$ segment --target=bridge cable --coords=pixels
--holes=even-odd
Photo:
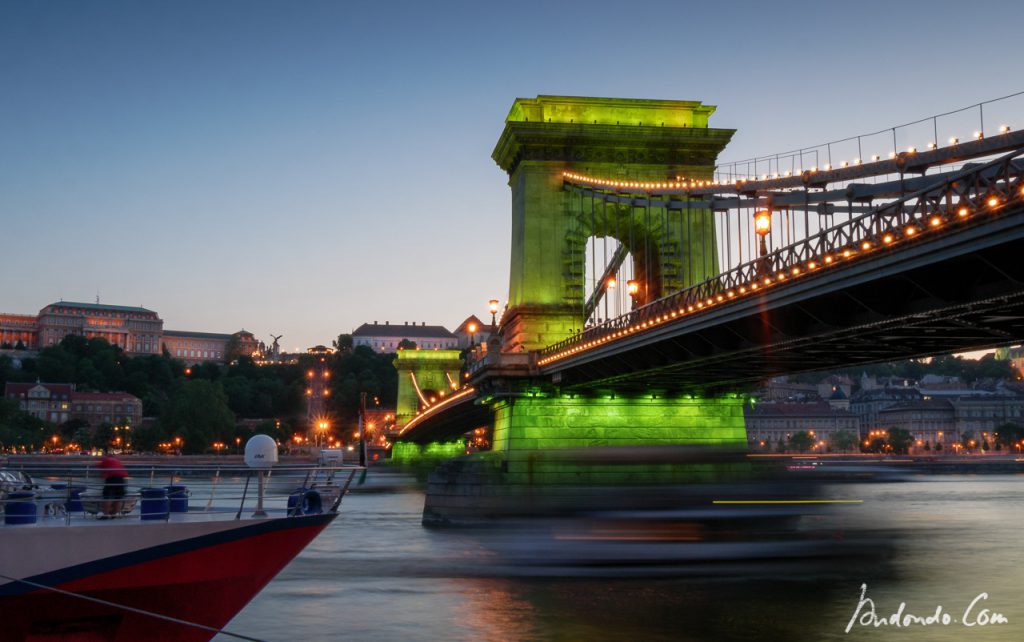
[[[264,640],[231,632],[221,628],[217,628],[154,612],[113,602],[98,598],[23,579],[0,574],[0,578],[10,581],[53,592],[63,595],[153,618],[203,630],[216,634],[220,634],[239,639],[254,642],[265,642]]]
[[[943,117],[962,112],[978,107],[983,110],[984,105],[1024,95],[1024,90],[1009,94],[938,114],[934,114],[917,120],[881,129],[873,132],[860,134],[811,146],[740,160],[721,163],[716,167],[721,167],[729,165],[734,166],[745,163],[748,165],[747,174],[756,176],[756,164],[758,160],[768,160],[772,156],[800,154],[802,159],[802,153],[814,151],[815,157],[815,165],[820,165],[818,154],[819,149],[823,146],[857,140],[861,138],[875,136],[921,123]],[[753,175],[750,171],[750,162],[755,164]]]

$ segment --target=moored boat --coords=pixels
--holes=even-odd
[[[202,470],[156,466],[128,468],[128,493],[115,503],[101,497],[94,470],[45,468],[18,472],[25,480],[3,492],[4,524],[0,528],[0,640],[209,640],[337,516],[342,497],[358,468],[315,468],[281,467],[256,471],[240,466],[208,467]],[[266,480],[281,472],[304,482],[276,495]]]

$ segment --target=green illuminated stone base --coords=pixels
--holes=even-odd
[[[552,306],[513,306],[502,315],[502,334],[503,339],[502,351],[507,352],[519,352],[537,350],[569,338],[583,326],[583,321],[578,310],[574,312],[565,306]]]
[[[742,455],[747,446],[743,415],[744,398],[737,396],[706,398],[683,396],[653,398],[649,396],[584,397],[554,396],[518,397],[496,402],[492,451],[446,463],[429,477],[423,524],[434,526],[450,526],[515,515],[556,515],[575,510],[608,510],[613,495],[623,508],[664,507],[659,501],[672,502],[673,489],[695,484],[724,482],[743,478],[750,469]]]
[[[423,461],[434,461],[439,463],[465,454],[465,444],[463,439],[457,441],[433,443],[422,445],[409,442],[395,442],[392,447],[392,462],[401,465],[417,464]]]

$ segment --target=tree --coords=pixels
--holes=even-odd
[[[153,452],[157,451],[159,443],[166,441],[168,437],[159,423],[149,422],[145,422],[140,426],[136,427],[133,432],[133,447],[136,452]]]
[[[973,431],[967,431],[962,434],[961,439],[961,443],[964,448],[969,451],[976,447],[977,443],[974,437]]]
[[[880,453],[885,452],[887,444],[886,440],[882,437],[876,437],[871,439],[867,446],[862,447],[863,452]]]
[[[931,448],[930,441],[925,441],[923,449],[926,453],[927,452],[931,451]]]
[[[407,338],[403,338],[398,345],[398,350],[415,350],[417,347],[417,343]]]
[[[829,439],[830,446],[834,451],[841,452],[846,452],[853,451],[858,444],[859,438],[857,434],[851,431],[846,430],[842,430],[832,434]]]
[[[228,406],[227,396],[220,384],[201,379],[182,382],[176,386],[160,419],[161,427],[169,438],[178,437],[182,440],[181,451],[192,454],[202,453],[216,440],[227,440],[232,436],[235,424],[234,415]]]
[[[41,443],[43,422],[20,410],[18,402],[0,397],[0,450],[21,447],[28,449],[33,449],[37,443]]]
[[[83,450],[87,450],[91,449],[95,446],[91,427],[87,425],[77,428],[71,437],[71,441],[79,446]]]
[[[236,361],[241,355],[241,341],[238,333],[235,333],[228,339],[225,350],[225,360],[229,363]]]
[[[888,432],[888,444],[894,453],[901,454],[906,454],[914,441],[911,433],[905,429],[895,428],[891,428]]]
[[[811,448],[815,442],[815,438],[806,431],[798,431],[789,438],[789,446],[799,452],[805,452]]]
[[[784,438],[780,437],[777,442],[776,447],[777,452],[781,453],[786,452],[786,444]]]
[[[339,334],[338,338],[332,342],[334,348],[340,353],[347,352],[351,352],[353,348],[353,337],[349,334]]]
[[[114,432],[112,424],[108,422],[102,422],[92,434],[92,446],[106,450],[107,449],[113,447]]]
[[[1016,445],[1021,443],[1024,438],[1024,427],[1011,423],[1004,423],[997,428],[995,432],[996,443],[1004,446],[1009,450],[1013,450]]]

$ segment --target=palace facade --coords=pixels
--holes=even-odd
[[[78,335],[88,339],[101,338],[118,347],[131,356],[158,355],[166,348],[171,356],[192,364],[207,361],[226,363],[228,355],[228,344],[235,338],[238,355],[250,355],[258,350],[259,345],[252,333],[244,330],[231,334],[163,330],[163,321],[155,311],[140,307],[60,301],[46,306],[36,315],[0,313],[0,349],[22,348],[32,350],[59,344],[67,335]]]

